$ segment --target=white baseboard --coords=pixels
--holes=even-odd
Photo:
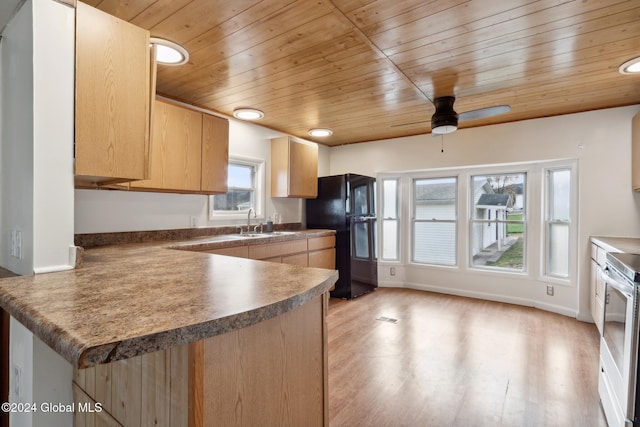
[[[584,321],[590,321],[588,320],[578,319],[577,312],[562,306],[545,303],[540,301],[517,297],[494,294],[482,292],[477,292],[446,287],[435,286],[418,283],[407,283],[395,281],[379,281],[378,286],[392,288],[405,288],[466,297],[512,304],[536,308]]]

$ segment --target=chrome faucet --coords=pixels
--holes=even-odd
[[[252,209],[254,208],[250,208],[248,212],[247,233],[248,232],[250,232],[250,228],[251,224],[250,223],[251,213],[253,212],[254,214],[254,218],[258,217],[257,216],[256,212]]]

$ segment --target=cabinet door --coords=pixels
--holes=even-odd
[[[317,178],[318,150],[317,145],[295,141],[287,137],[273,139],[271,145],[271,197],[289,197],[312,198],[317,197]]]
[[[200,192],[201,168],[202,113],[161,101],[156,101],[154,108],[154,119],[152,135],[151,160],[151,175],[149,180],[132,183],[132,187],[145,188],[171,191]]]
[[[208,194],[223,193],[227,193],[228,155],[229,125],[228,120],[203,113],[202,144],[202,166],[201,191]]]
[[[310,252],[309,251],[308,258],[308,267],[314,267],[330,269],[335,269],[335,248],[331,248]]]
[[[150,93],[151,87],[149,32],[78,1],[76,12],[76,95],[75,118],[75,172],[78,182],[113,183],[148,178]]]
[[[216,249],[205,251],[208,253],[223,255],[235,257],[248,258],[249,256],[248,246],[234,246],[231,247]]]
[[[289,196],[294,197],[308,197],[312,198],[317,197],[317,175],[318,155],[317,146],[301,142],[291,141],[289,149],[289,166],[290,170],[289,181]]]
[[[305,251],[305,253],[295,254],[296,255],[283,256],[281,259],[281,263],[293,265],[304,266],[304,267],[308,266],[308,255]]]
[[[602,333],[604,318],[604,314],[605,284],[599,274],[600,267],[596,261],[592,259],[590,262],[591,263],[590,282],[590,308],[592,316],[599,332]]]

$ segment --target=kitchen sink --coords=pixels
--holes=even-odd
[[[296,234],[296,232],[290,231],[277,231],[275,232],[252,233],[236,234],[228,235],[228,237],[236,239],[266,237],[284,235],[291,235]]]

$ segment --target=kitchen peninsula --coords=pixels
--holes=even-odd
[[[191,251],[188,242],[160,242],[114,245],[87,249],[82,267],[70,271],[0,279],[0,306],[75,367],[74,394],[76,402],[102,406],[103,412],[76,414],[75,425],[93,424],[95,416],[108,425],[190,425],[257,425],[268,420],[276,425],[327,425],[327,344],[325,320],[329,288],[337,281],[338,271],[224,256],[201,252],[203,246],[228,246],[229,240],[200,238]],[[263,239],[278,242],[301,237],[284,235]],[[238,241],[245,246],[262,240],[248,238]]]

